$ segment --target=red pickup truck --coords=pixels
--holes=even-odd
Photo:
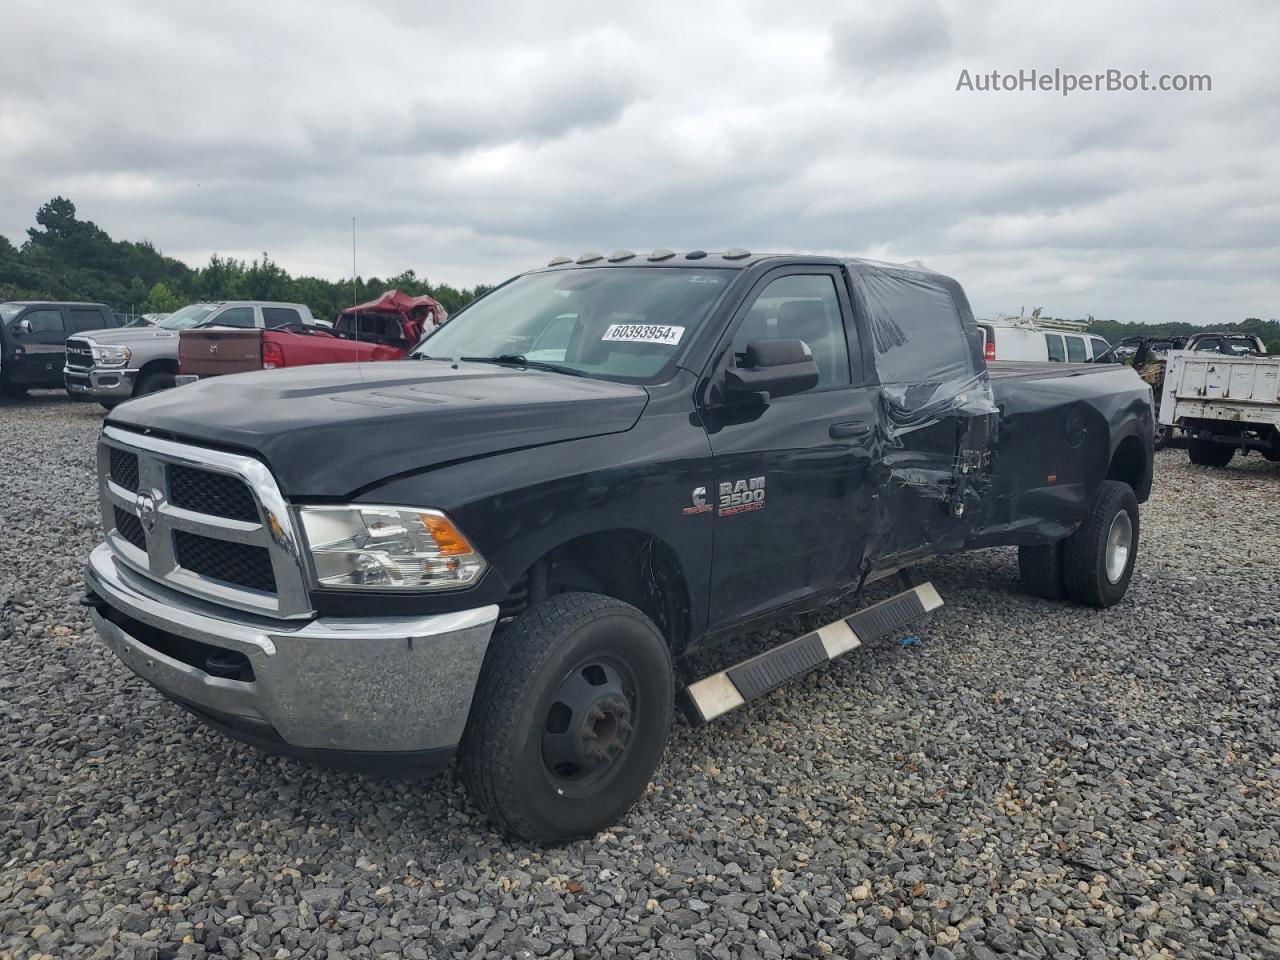
[[[364,362],[401,359],[426,333],[448,317],[440,303],[427,296],[412,297],[392,289],[374,300],[341,313],[332,327],[293,324],[271,329],[213,328],[185,330],[181,332],[178,355],[179,383],[225,374],[325,363]]]

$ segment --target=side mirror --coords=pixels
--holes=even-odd
[[[17,322],[14,327],[16,335],[21,336],[31,335],[33,331],[32,325],[30,319],[22,319]]]
[[[751,341],[747,346],[743,366],[726,370],[726,393],[733,399],[744,399],[767,394],[769,398],[778,398],[803,392],[817,386],[819,379],[819,371],[809,346],[800,339]]]

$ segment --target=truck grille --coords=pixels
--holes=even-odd
[[[168,471],[170,501],[176,506],[225,518],[258,523],[259,517],[256,503],[250,490],[239,478],[178,465],[172,465]]]
[[[188,445],[107,426],[99,443],[98,464],[103,523],[116,560],[164,586],[232,607],[268,616],[292,618],[311,615],[304,570],[290,513],[267,467],[252,458]]]
[[[180,567],[203,576],[255,590],[275,593],[276,585],[269,552],[263,547],[214,539],[177,530],[173,532],[175,557]]]
[[[66,359],[67,366],[73,368],[87,370],[93,367],[93,357],[91,347],[88,341],[75,338],[70,338],[65,341]]]
[[[113,446],[110,450],[110,475],[112,480],[121,487],[131,492],[138,492],[138,460],[137,455]]]
[[[145,536],[141,523],[136,516],[117,507],[114,510],[116,530],[132,545],[139,550],[145,552],[147,548]]]

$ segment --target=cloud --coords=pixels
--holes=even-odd
[[[902,0],[898,3],[866,5],[854,15],[839,19],[832,27],[832,56],[839,65],[862,76],[906,71],[935,60],[951,46],[951,36],[947,16],[935,0]]]
[[[0,233],[20,241],[40,203],[60,193],[116,237],[143,239],[197,264],[214,252],[251,257],[265,250],[290,269],[341,276],[350,272],[350,218],[357,217],[360,271],[388,275],[407,269],[458,285],[499,280],[561,252],[658,246],[825,252],[923,260],[960,278],[979,313],[1041,304],[1054,315],[1218,321],[1280,314],[1280,186],[1279,103],[1271,95],[1280,77],[1269,39],[1280,34],[1280,8],[1257,1],[1169,10],[1154,2],[1033,5],[1008,0],[976,6],[941,0],[847,7],[729,2],[606,7],[584,1],[542,6],[495,0],[464,5],[281,3],[154,4],[122,0],[104,17],[98,5],[17,0],[7,6],[0,69]],[[959,71],[1071,70],[1211,73],[1212,93],[1057,94],[956,92]]]

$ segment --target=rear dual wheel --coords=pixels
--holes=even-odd
[[[1029,593],[1047,599],[1068,599],[1080,604],[1101,608],[1109,607],[1122,599],[1130,582],[1137,554],[1139,535],[1138,505],[1132,488],[1123,482],[1107,480],[1100,486],[1085,521],[1071,536],[1056,544],[1019,547],[1019,566],[1024,585]]]
[[[532,842],[554,844],[592,835],[618,821],[641,796],[661,758],[672,719],[674,674],[667,643],[651,620],[633,606],[603,595],[565,592],[532,607],[496,632],[481,672],[460,756],[461,776],[473,801],[502,829]]]

